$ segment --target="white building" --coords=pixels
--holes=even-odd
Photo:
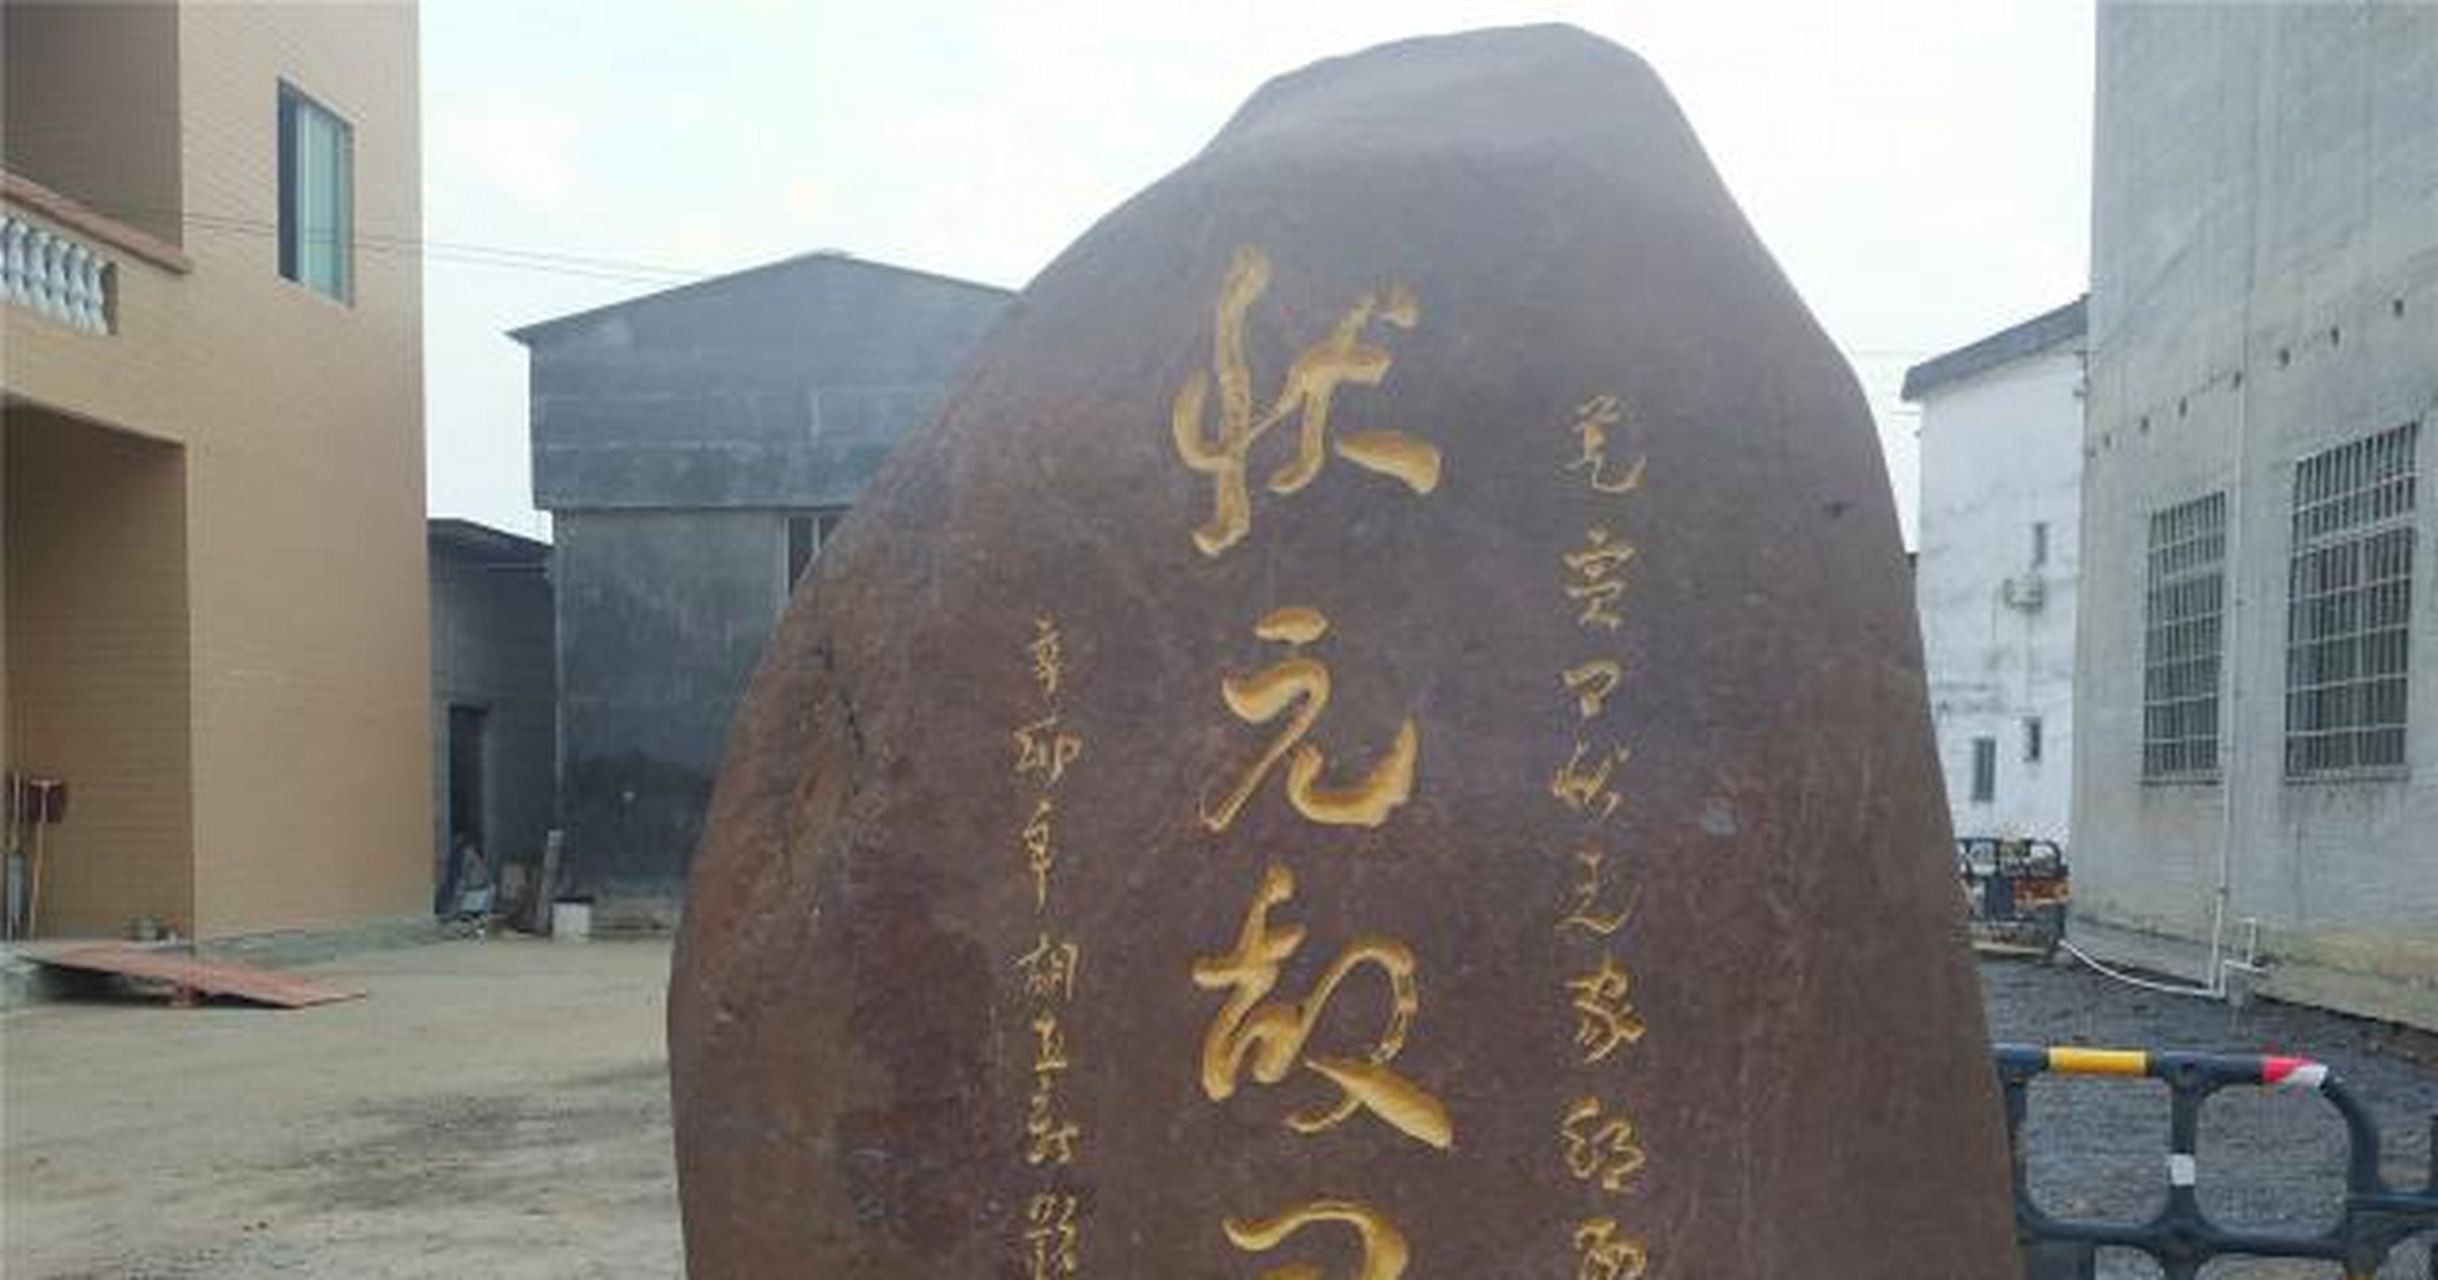
[[[1907,372],[1902,395],[1921,406],[1919,536],[1916,591],[1934,719],[1955,835],[2033,837],[2065,842],[2070,834],[2078,528],[2081,479],[2084,304],[2079,300],[1914,367]]]

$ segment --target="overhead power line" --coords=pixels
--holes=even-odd
[[[572,277],[644,284],[679,284],[708,279],[720,273],[637,260],[462,241],[440,240],[360,232],[353,237],[355,247],[365,252],[410,257],[449,264],[487,266]],[[278,234],[278,223],[258,218],[198,211],[122,206],[87,206],[115,220],[134,222],[174,215],[182,226],[204,232],[271,238]]]
[[[710,279],[725,273],[607,256],[568,253],[477,242],[359,233],[352,238],[356,247],[369,252],[414,257],[446,264],[490,267],[574,278],[649,285],[678,285]],[[277,223],[252,217],[185,210],[88,205],[107,216],[124,221],[174,213],[182,225],[206,231],[269,238],[278,235]],[[1916,362],[1932,353],[1915,349],[1840,347],[1847,360]]]
[[[647,284],[686,283],[710,278],[717,273],[650,262],[481,243],[359,233],[353,239],[358,250],[463,265],[492,266],[539,273]],[[197,213],[183,213],[182,223],[202,230],[267,238],[278,235],[277,223],[256,219]]]

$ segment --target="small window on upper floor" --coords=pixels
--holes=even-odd
[[[1989,803],[1994,801],[1997,769],[1997,739],[1993,737],[1978,737],[1972,740],[1972,766],[1970,800],[1975,803]]]
[[[279,191],[278,246],[281,275],[341,303],[352,302],[352,129],[342,118],[284,82],[278,93]]]
[[[2034,522],[2031,528],[2031,565],[2036,568],[2047,565],[2049,553],[2049,524],[2045,522]]]
[[[2023,760],[2027,763],[2039,763],[2044,757],[2044,728],[2042,718],[2038,716],[2029,716],[2022,719],[2023,737]]]

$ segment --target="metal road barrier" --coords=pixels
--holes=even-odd
[[[2027,1280],[2092,1280],[2102,1247],[2126,1248],[2157,1260],[2168,1280],[2192,1280],[2210,1260],[2222,1257],[2317,1259],[2341,1263],[2349,1280],[2369,1280],[2397,1246],[2421,1231],[2438,1231],[2438,1116],[2432,1116],[2431,1168],[2426,1185],[2417,1191],[2388,1187],[2380,1172],[2380,1134],[2366,1110],[2328,1067],[2306,1058],[2003,1045],[1994,1054],[2006,1098],[2017,1229]],[[2172,1101],[2167,1202],[2162,1211],[2144,1223],[2059,1220],[2041,1209],[2031,1197],[2022,1132],[2030,1080],[2043,1073],[2157,1079],[2169,1085]],[[2201,1106],[2214,1092],[2236,1085],[2315,1093],[2337,1109],[2349,1144],[2343,1211],[2325,1233],[2291,1235],[2227,1229],[2203,1212],[2196,1197],[2196,1137]],[[2438,1280],[2438,1242],[2433,1242],[2429,1275]]]

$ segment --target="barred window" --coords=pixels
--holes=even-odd
[[[2408,656],[2414,540],[2416,422],[2305,458],[2296,466],[2289,590],[2285,764],[2288,777],[2306,777],[2404,765]]]
[[[2215,493],[2155,512],[2150,516],[2145,632],[2143,778],[2151,781],[2206,780],[2217,776],[2225,580],[2226,494]]]

